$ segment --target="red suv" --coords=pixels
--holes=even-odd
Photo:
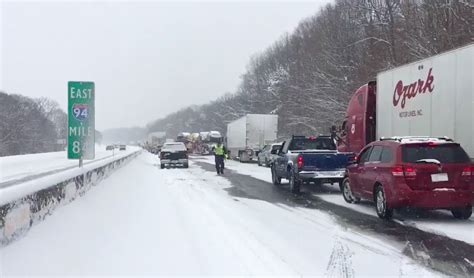
[[[374,201],[376,205],[376,211],[379,217],[385,219],[390,219],[393,213],[393,209],[403,207],[416,207],[428,209],[450,209],[455,218],[462,219],[468,219],[472,213],[472,208],[474,184],[474,166],[469,157],[460,145],[447,138],[429,138],[399,137],[384,139],[373,142],[365,147],[357,157],[356,162],[347,168],[347,176],[343,182],[343,196],[347,203],[356,203],[362,199],[366,199]]]

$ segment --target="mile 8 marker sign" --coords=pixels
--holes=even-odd
[[[94,82],[69,81],[68,84],[68,159],[94,159],[95,155],[95,113],[94,109],[95,99],[95,86]]]

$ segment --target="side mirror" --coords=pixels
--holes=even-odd
[[[278,154],[278,149],[273,149],[275,150],[271,150],[271,154],[275,155]]]

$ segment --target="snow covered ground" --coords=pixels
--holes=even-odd
[[[409,225],[425,231],[431,232],[466,242],[470,244],[474,244],[474,216],[467,221],[460,221],[453,218],[450,212],[446,211],[434,211],[429,213],[407,214],[398,215],[394,220],[404,225]],[[324,194],[316,194],[316,196],[326,201],[366,214],[376,216],[375,209],[371,203],[351,204],[345,202],[339,191],[339,186],[327,184],[325,186],[328,191]],[[247,164],[234,161],[226,161],[226,167],[235,171],[241,174],[248,175],[261,180],[271,183],[271,173],[269,168],[263,167],[259,167],[255,164]],[[200,157],[197,159],[214,164],[213,157]]]
[[[370,276],[418,276],[434,277],[440,275],[422,267],[401,253],[402,246],[398,246],[343,227],[328,214],[317,210],[248,198],[234,197],[226,190],[232,186],[227,179],[198,167],[192,163],[190,169],[159,169],[157,157],[144,152],[89,192],[85,196],[58,210],[43,222],[35,226],[26,237],[0,250],[0,275],[228,275],[321,275],[337,277]],[[251,166],[254,173],[263,172],[253,165],[229,165],[242,171]]]
[[[62,151],[58,152],[43,153],[23,155],[0,157],[0,188],[2,183],[5,183],[15,181],[19,181],[26,178],[47,173],[52,173],[79,165],[77,160],[67,160],[67,151]],[[105,151],[105,146],[96,145],[96,155],[94,160],[88,160],[84,161],[84,165],[90,164],[102,159],[113,156],[113,151]],[[115,155],[120,155],[124,153],[130,153],[137,150],[137,147],[128,147],[126,151],[119,151],[117,148],[114,152]]]

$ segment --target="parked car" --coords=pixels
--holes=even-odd
[[[125,151],[126,149],[126,145],[120,145],[119,148],[120,151]]]
[[[184,143],[180,142],[170,142],[164,144],[161,149],[160,155],[160,159],[161,169],[163,169],[168,166],[168,167],[175,166],[173,167],[180,166],[185,168],[189,168],[188,158],[188,152],[186,147]]]
[[[428,209],[450,209],[455,218],[462,219],[468,219],[472,213],[472,207],[474,183],[474,167],[468,155],[460,145],[447,138],[405,137],[384,139],[371,143],[361,151],[355,163],[347,168],[348,177],[343,181],[343,196],[347,203],[356,203],[362,199],[374,201],[376,211],[379,217],[385,219],[391,219],[394,209],[404,207],[416,207]]]
[[[304,182],[316,182],[321,183],[325,181],[333,183],[336,182],[341,186],[344,179],[349,156],[344,153],[340,153],[336,150],[336,146],[333,139],[329,136],[310,137],[300,136],[294,136],[289,140],[283,142],[282,147],[277,151],[272,152],[278,156],[271,165],[272,180],[274,185],[279,185],[282,178],[289,180],[290,188],[292,192],[297,193],[300,191],[300,185]]]
[[[107,151],[112,150],[114,150],[115,146],[114,148],[114,145],[107,145],[106,148]]]
[[[276,143],[268,145],[267,145],[259,152],[258,157],[258,165],[260,166],[265,165],[263,166],[269,167],[273,161],[278,155],[274,154],[272,154],[272,150],[274,152],[280,149],[282,144],[280,143]]]

